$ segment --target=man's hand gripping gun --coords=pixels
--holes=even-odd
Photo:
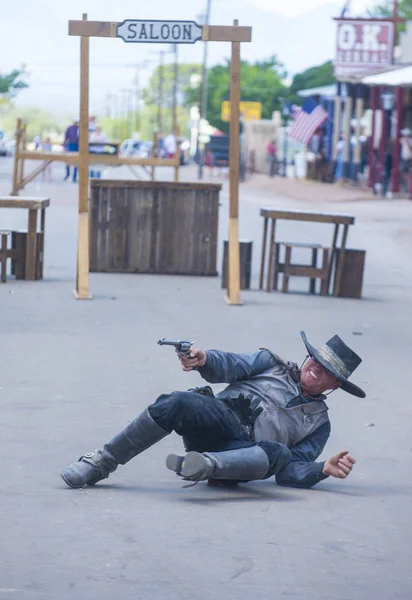
[[[162,346],[164,345],[169,346],[174,346],[177,354],[184,354],[182,355],[190,356],[191,349],[194,343],[186,340],[167,340],[164,338],[158,341],[157,343]]]

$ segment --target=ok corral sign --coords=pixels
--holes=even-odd
[[[344,19],[337,19],[337,36],[335,66],[335,75],[339,77],[343,75],[351,76],[381,69],[392,63],[393,49],[394,23],[390,21],[383,21]]]
[[[192,44],[201,39],[202,39],[202,28],[193,21],[171,21],[149,20],[135,20],[127,19],[117,26],[117,37],[121,37],[126,42],[139,43],[167,43]]]

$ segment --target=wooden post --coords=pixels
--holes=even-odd
[[[332,155],[333,161],[335,164],[337,157],[337,142],[338,142],[341,130],[341,109],[342,105],[341,94],[341,84],[339,81],[337,84],[337,95],[334,102],[333,132],[332,151]]]
[[[180,160],[180,156],[181,150],[180,143],[176,143],[176,154],[175,158],[176,162],[174,168],[174,181],[177,182],[179,181],[179,172]]]
[[[28,230],[26,244],[26,259],[25,280],[35,280],[36,270],[36,261],[37,239],[37,233],[38,211],[37,209],[29,209],[28,226]]]
[[[355,110],[355,115],[356,121],[355,132],[356,144],[354,149],[353,162],[353,177],[356,181],[360,170],[361,160],[361,146],[360,139],[361,129],[361,120],[364,108],[363,90],[360,85],[357,85],[356,91]]]
[[[231,107],[230,130],[230,170],[229,193],[229,233],[228,237],[229,241],[228,246],[228,287],[226,299],[227,303],[233,305],[241,305],[240,292],[240,264],[238,204],[239,196],[239,172],[240,150],[240,70],[241,66],[240,59],[240,42],[232,42],[231,62],[230,73],[230,99]],[[234,20],[234,26],[238,26],[238,21]]]
[[[370,87],[369,90],[370,107],[372,111],[372,128],[371,135],[368,141],[368,167],[369,171],[368,176],[368,187],[375,189],[376,166],[375,161],[375,147],[374,145],[375,141],[376,121],[377,99],[377,87]]]
[[[381,102],[381,97],[382,93],[385,88],[379,86],[378,99],[380,111],[381,129],[381,135],[379,143],[378,152],[378,177],[377,179],[380,184],[383,184],[383,174],[385,162],[385,142],[387,133],[386,128],[387,122],[386,122],[384,110],[382,109]]]
[[[353,103],[352,92],[352,87],[347,83],[348,92],[345,101],[344,124],[344,139],[345,143],[343,157],[343,178],[346,179],[350,176],[349,170],[350,166],[349,160],[350,154],[351,126],[350,124],[352,116]]]
[[[78,299],[90,299],[89,288],[89,225],[88,202],[88,174],[89,170],[88,159],[89,133],[88,127],[89,123],[89,37],[81,36],[80,47],[80,118],[79,141],[79,203],[78,207],[79,217],[77,267],[77,273],[75,297]],[[83,14],[83,20],[87,21],[87,14]]]
[[[25,121],[23,124],[22,130],[21,143],[21,147],[22,151],[26,151],[27,137],[27,124]],[[18,184],[20,189],[23,188],[22,183],[24,179],[24,158],[20,158],[20,164],[18,180]]]
[[[392,178],[392,191],[396,193],[400,191],[401,174],[400,145],[400,132],[402,128],[403,106],[403,102],[404,88],[400,87],[397,87],[395,92],[396,98],[395,108],[396,114],[396,119],[395,123],[396,125],[393,142],[393,165],[392,169],[393,173]]]
[[[22,135],[22,119],[17,119],[16,128],[15,139],[16,139],[14,159],[13,182],[13,188],[11,192],[12,197],[18,195],[19,160],[20,148],[21,139]]]

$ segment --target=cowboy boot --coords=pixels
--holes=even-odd
[[[202,481],[210,479],[217,480],[228,480],[245,481],[262,479],[267,474],[269,467],[269,461],[266,452],[258,446],[251,446],[251,447],[219,452],[202,453],[194,452],[190,452],[184,457],[172,454],[167,457],[166,464],[167,468],[174,471],[179,475],[186,479],[194,481]]]
[[[69,465],[62,471],[61,475],[66,484],[73,488],[80,488],[87,484],[91,486],[108,477],[120,464],[124,464],[166,436],[170,433],[159,426],[152,418],[147,408],[122,431],[100,450],[81,456],[79,460]]]

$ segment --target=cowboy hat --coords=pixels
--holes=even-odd
[[[362,398],[366,396],[365,392],[360,388],[347,380],[363,360],[345,344],[339,336],[335,335],[318,349],[312,346],[308,341],[305,333],[301,330],[301,336],[310,356],[314,358],[326,369],[332,374],[342,383],[341,389],[355,396]]]

